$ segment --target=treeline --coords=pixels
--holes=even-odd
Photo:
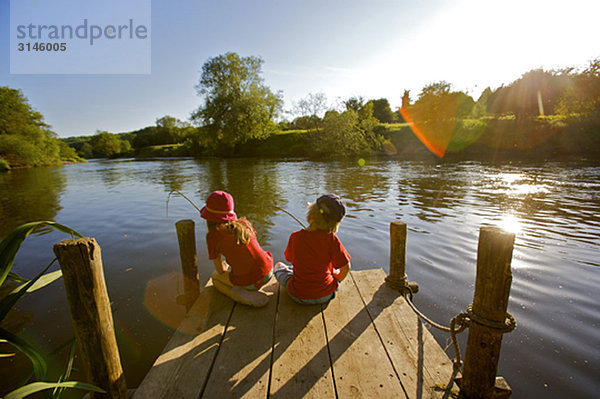
[[[93,136],[73,137],[59,141],[18,90],[3,87],[0,111],[0,162],[14,166],[47,164],[64,159],[112,157],[273,155],[278,156],[352,156],[385,153],[409,157],[412,152],[419,153],[425,148],[415,138],[414,131],[431,151],[440,156],[459,154],[464,157],[472,157],[492,151],[501,152],[507,157],[515,155],[559,155],[588,156],[597,154],[600,149],[600,59],[594,60],[585,68],[547,71],[540,69],[531,70],[509,84],[496,89],[486,88],[476,101],[467,93],[453,90],[451,84],[443,81],[427,84],[414,99],[408,90],[403,92],[401,109],[393,110],[386,98],[364,100],[361,96],[329,102],[324,93],[311,93],[295,103],[290,110],[283,110],[282,92],[273,92],[263,83],[262,70],[263,60],[257,57],[242,57],[235,53],[226,53],[210,59],[203,65],[200,79],[196,87],[202,102],[187,122],[167,115],[156,120],[156,124],[132,132],[114,133],[99,131]]]
[[[77,151],[79,155],[85,158],[111,158],[141,156],[153,156],[152,147],[174,145],[179,145],[186,142],[190,137],[194,136],[196,129],[189,123],[167,115],[156,120],[156,126],[150,126],[131,132],[113,134],[105,131],[97,131],[95,135],[74,137],[63,139],[64,142]],[[191,144],[184,148],[178,148],[178,153],[169,155],[191,155]],[[159,153],[164,154],[164,148]]]
[[[5,171],[15,167],[50,165],[59,164],[66,161],[73,162],[84,161],[77,154],[75,150],[62,141],[58,139],[56,135],[44,121],[42,115],[31,107],[27,99],[20,90],[13,89],[6,87],[0,87],[0,171]]]

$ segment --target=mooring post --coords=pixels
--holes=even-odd
[[[390,223],[390,270],[389,274],[385,279],[387,284],[394,289],[404,292],[407,286],[409,286],[412,293],[416,293],[418,290],[418,284],[415,282],[409,282],[405,272],[406,266],[406,249],[407,227],[406,223],[398,221],[394,221]]]
[[[198,298],[200,289],[198,271],[195,232],[195,224],[193,220],[187,219],[176,222],[176,228],[179,245],[183,277],[183,287],[184,291],[183,302],[188,312],[197,298]]]
[[[100,247],[94,238],[80,238],[63,241],[54,245],[54,251],[61,268],[77,344],[80,349],[83,361],[88,371],[91,382],[95,385],[105,390],[106,394],[94,393],[92,397],[127,399],[127,387],[121,364],[115,336],[113,319],[103,271]]]
[[[502,337],[503,333],[509,331],[506,327],[508,301],[512,279],[511,264],[515,235],[496,227],[481,227],[480,232],[477,256],[477,269],[471,320],[469,328],[461,388],[461,396],[469,399],[509,397],[511,390],[501,377],[496,377]]]

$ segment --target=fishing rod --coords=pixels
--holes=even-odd
[[[181,196],[189,202],[192,206],[200,212],[201,210],[195,203],[184,194],[177,190],[171,190],[168,195],[168,197],[166,205],[166,210],[167,216],[168,218],[168,207],[171,196],[175,193],[176,193]]]
[[[175,193],[179,195],[185,199],[196,209],[197,209],[199,213],[201,210],[195,203],[184,194],[181,192],[177,190],[171,190],[168,195],[167,204],[166,203],[167,208],[166,212],[168,217],[168,207],[171,196]],[[306,226],[297,218],[291,213],[284,209],[280,207],[273,205],[273,209],[274,208],[281,211],[285,213],[291,217],[296,221],[306,230]]]
[[[297,218],[294,215],[282,208],[277,206],[273,206],[274,209],[280,210],[287,214],[295,220],[305,229],[306,229],[306,226]]]

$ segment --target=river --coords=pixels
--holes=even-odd
[[[179,189],[201,207],[208,193],[220,188],[233,194],[238,215],[247,217],[256,227],[261,245],[281,261],[289,234],[300,227],[296,221],[275,207],[283,208],[303,220],[307,202],[326,192],[335,192],[345,200],[348,210],[338,235],[351,254],[353,269],[389,268],[389,222],[400,219],[408,224],[407,273],[410,280],[419,282],[420,290],[415,296],[416,306],[443,325],[472,302],[479,227],[497,224],[517,232],[512,264],[513,278],[509,308],[519,324],[517,329],[503,338],[498,374],[504,376],[513,389],[513,398],[594,398],[600,391],[600,307],[600,165],[582,162],[497,165],[477,162],[444,163],[385,160],[315,162],[303,160],[267,160],[249,159],[227,159],[102,160],[53,168],[37,168],[0,174],[0,237],[19,225],[32,220],[55,220],[96,239],[101,246],[105,274],[117,330],[117,338],[129,387],[136,387],[163,348],[184,312],[172,299],[181,292],[180,267],[174,222],[187,217],[196,221],[200,281],[205,282],[212,272],[204,241],[206,226],[197,211],[182,197],[172,197],[167,208],[168,192]],[[73,335],[62,279],[22,299],[8,322],[32,342],[49,352]],[[27,238],[16,260],[15,272],[31,278],[53,259],[52,245],[68,237],[61,233],[44,230]],[[0,358],[2,392],[12,385],[6,376],[24,371],[30,364],[18,358]],[[442,346],[447,346],[448,335],[432,331]],[[461,337],[463,352],[466,339]]]

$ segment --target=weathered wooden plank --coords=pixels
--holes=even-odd
[[[213,359],[218,351],[220,342],[234,305],[233,301],[216,291],[210,281],[200,294],[197,300],[145,378],[135,392],[134,399],[157,398],[198,398],[207,379]]]
[[[340,398],[361,397],[370,398],[400,398],[407,397],[377,334],[352,278],[348,276],[341,284],[336,296],[323,311],[328,339],[337,393]]]
[[[352,275],[363,299],[367,305],[367,309],[374,321],[375,326],[389,354],[392,359],[401,381],[409,397],[425,398],[434,397],[444,397],[445,392],[444,388],[449,382],[452,375],[452,363],[427,329],[423,328],[422,324],[401,295],[396,291],[384,284],[385,274],[382,269],[354,272]]]
[[[275,342],[270,393],[273,398],[335,398],[335,393],[332,378],[326,339],[321,311],[321,305],[300,305],[291,300],[285,289],[281,289],[275,331]]]
[[[270,283],[262,289],[270,296],[268,305],[259,309],[241,304],[236,304],[220,349],[216,359],[203,396],[205,398],[267,398],[268,383],[271,361],[274,322],[277,305],[278,282],[273,278]]]

